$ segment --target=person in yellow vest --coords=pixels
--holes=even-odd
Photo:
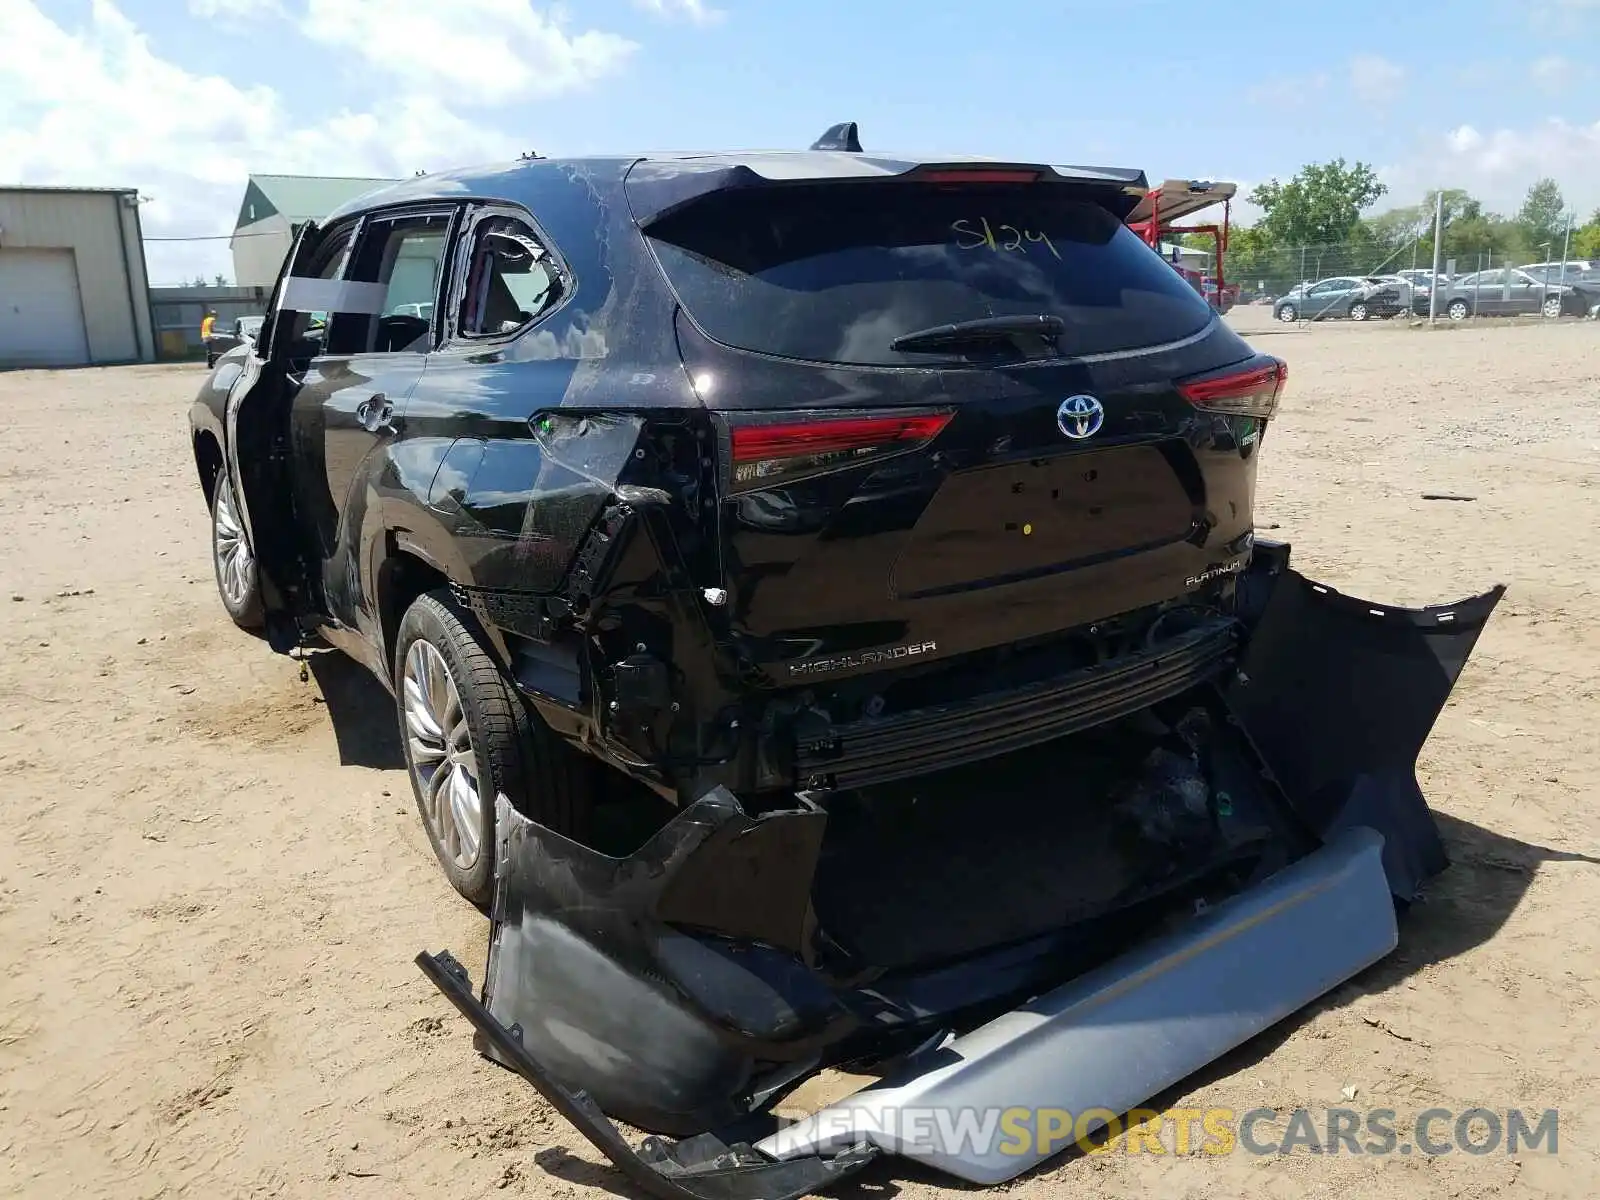
[[[200,330],[205,353],[206,363],[208,368],[215,366],[217,354],[213,353],[212,346],[217,315],[216,310],[207,310],[201,322]]]

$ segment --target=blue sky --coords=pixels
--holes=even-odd
[[[1185,5],[1154,0],[994,4],[901,0],[594,0],[557,5],[525,0],[0,0],[0,182],[73,182],[138,186],[147,196],[145,232],[162,237],[228,233],[246,173],[408,174],[535,150],[548,155],[649,149],[804,146],[834,120],[856,119],[868,148],[984,153],[1027,160],[1143,166],[1151,175],[1233,179],[1247,185],[1335,155],[1374,163],[1391,186],[1393,203],[1414,203],[1429,186],[1468,186],[1497,208],[1511,208],[1539,174],[1554,175],[1584,216],[1600,205],[1600,0],[1453,0],[1449,5],[1348,0],[1340,5],[1260,3]],[[155,281],[229,269],[225,242],[151,244]]]

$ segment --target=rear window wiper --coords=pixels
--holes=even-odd
[[[1050,341],[1060,336],[1066,326],[1060,317],[1046,314],[1031,314],[982,318],[931,327],[902,334],[891,341],[890,348],[895,351],[933,350],[986,345],[1020,336],[1031,336]]]

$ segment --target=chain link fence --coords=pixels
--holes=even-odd
[[[1429,319],[1461,321],[1487,317],[1600,317],[1600,264],[1577,259],[1532,262],[1526,254],[1514,255],[1490,248],[1451,252],[1442,264],[1442,279],[1434,280],[1431,254],[1412,244],[1402,252],[1342,244],[1270,248],[1230,247],[1223,264],[1228,285],[1239,289],[1236,304],[1270,308],[1274,318],[1290,324],[1313,320]]]

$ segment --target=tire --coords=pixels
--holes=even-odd
[[[1465,320],[1470,314],[1470,308],[1465,300],[1457,299],[1451,301],[1445,310],[1450,321],[1457,322]]]
[[[561,834],[580,839],[592,807],[599,764],[561,740],[528,709],[488,650],[477,620],[441,589],[418,598],[406,612],[399,627],[393,664],[398,725],[408,773],[425,830],[446,877],[459,894],[481,908],[492,899],[495,862],[495,796],[503,793],[523,815]]]
[[[1276,315],[1278,320],[1283,323],[1293,323],[1297,320],[1298,316],[1297,310],[1293,304],[1285,304],[1279,308]]]
[[[1560,297],[1547,297],[1541,307],[1542,316],[1548,319],[1558,318],[1563,315],[1563,303]]]
[[[214,574],[220,601],[235,625],[252,633],[259,632],[266,624],[259,575],[232,486],[227,465],[219,466],[213,485],[211,500],[211,533]]]
[[[1356,301],[1351,303],[1348,309],[1348,315],[1350,320],[1359,322],[1366,321],[1369,315],[1369,310],[1367,304],[1362,301]]]

